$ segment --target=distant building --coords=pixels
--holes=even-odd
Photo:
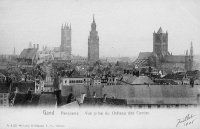
[[[71,23],[69,27],[67,23],[67,26],[65,23],[64,27],[62,24],[61,33],[61,39],[60,52],[65,52],[67,59],[71,59]]]
[[[90,62],[94,62],[98,60],[99,60],[99,38],[98,33],[96,29],[96,25],[95,20],[93,15],[93,21],[91,25],[91,29],[90,34],[88,38],[88,61]]]
[[[185,55],[173,55],[169,53],[168,48],[168,32],[164,33],[161,27],[160,27],[157,33],[154,32],[153,35],[153,52],[140,52],[139,56],[138,57],[134,63],[135,65],[136,66],[140,68],[140,67],[149,66],[164,70],[168,72],[178,72],[191,71],[193,67],[193,46],[191,42],[190,54],[189,55],[187,50]]]
[[[83,63],[87,62],[87,58],[86,57],[78,56],[72,56],[71,62],[74,63]]]
[[[31,65],[37,62],[34,61],[36,61],[37,53],[39,49],[39,45],[38,43],[36,48],[36,44],[34,44],[34,47],[31,47],[24,49],[23,50],[20,54],[19,58],[17,59],[21,62],[27,63],[27,65]]]

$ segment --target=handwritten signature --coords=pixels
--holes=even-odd
[[[184,126],[188,126],[193,124],[196,119],[196,115],[191,114],[187,114],[184,118],[180,119],[177,119],[178,123],[177,121],[176,127],[180,126],[180,125]]]

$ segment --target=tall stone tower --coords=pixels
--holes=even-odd
[[[60,50],[61,52],[65,52],[67,59],[71,59],[71,23],[69,27],[67,23],[67,26],[65,23],[64,27],[62,24],[61,31],[61,43]]]
[[[99,38],[98,33],[96,29],[96,25],[94,17],[94,14],[93,17],[93,21],[91,25],[91,29],[90,34],[88,38],[88,61],[90,62],[94,62],[98,60],[99,60]]]
[[[166,56],[167,54],[168,56],[168,35],[167,31],[166,33],[163,33],[163,31],[161,27],[160,27],[158,31],[157,32],[156,34],[154,30],[153,37],[153,51],[156,55],[157,54],[158,57],[162,57],[162,58]]]

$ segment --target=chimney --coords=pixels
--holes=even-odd
[[[19,90],[17,86],[15,92],[15,93],[19,93]]]
[[[39,50],[39,44],[37,44],[37,50]]]

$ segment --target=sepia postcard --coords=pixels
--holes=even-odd
[[[200,0],[100,0],[28,0],[0,0],[0,129],[200,129],[200,12]]]

